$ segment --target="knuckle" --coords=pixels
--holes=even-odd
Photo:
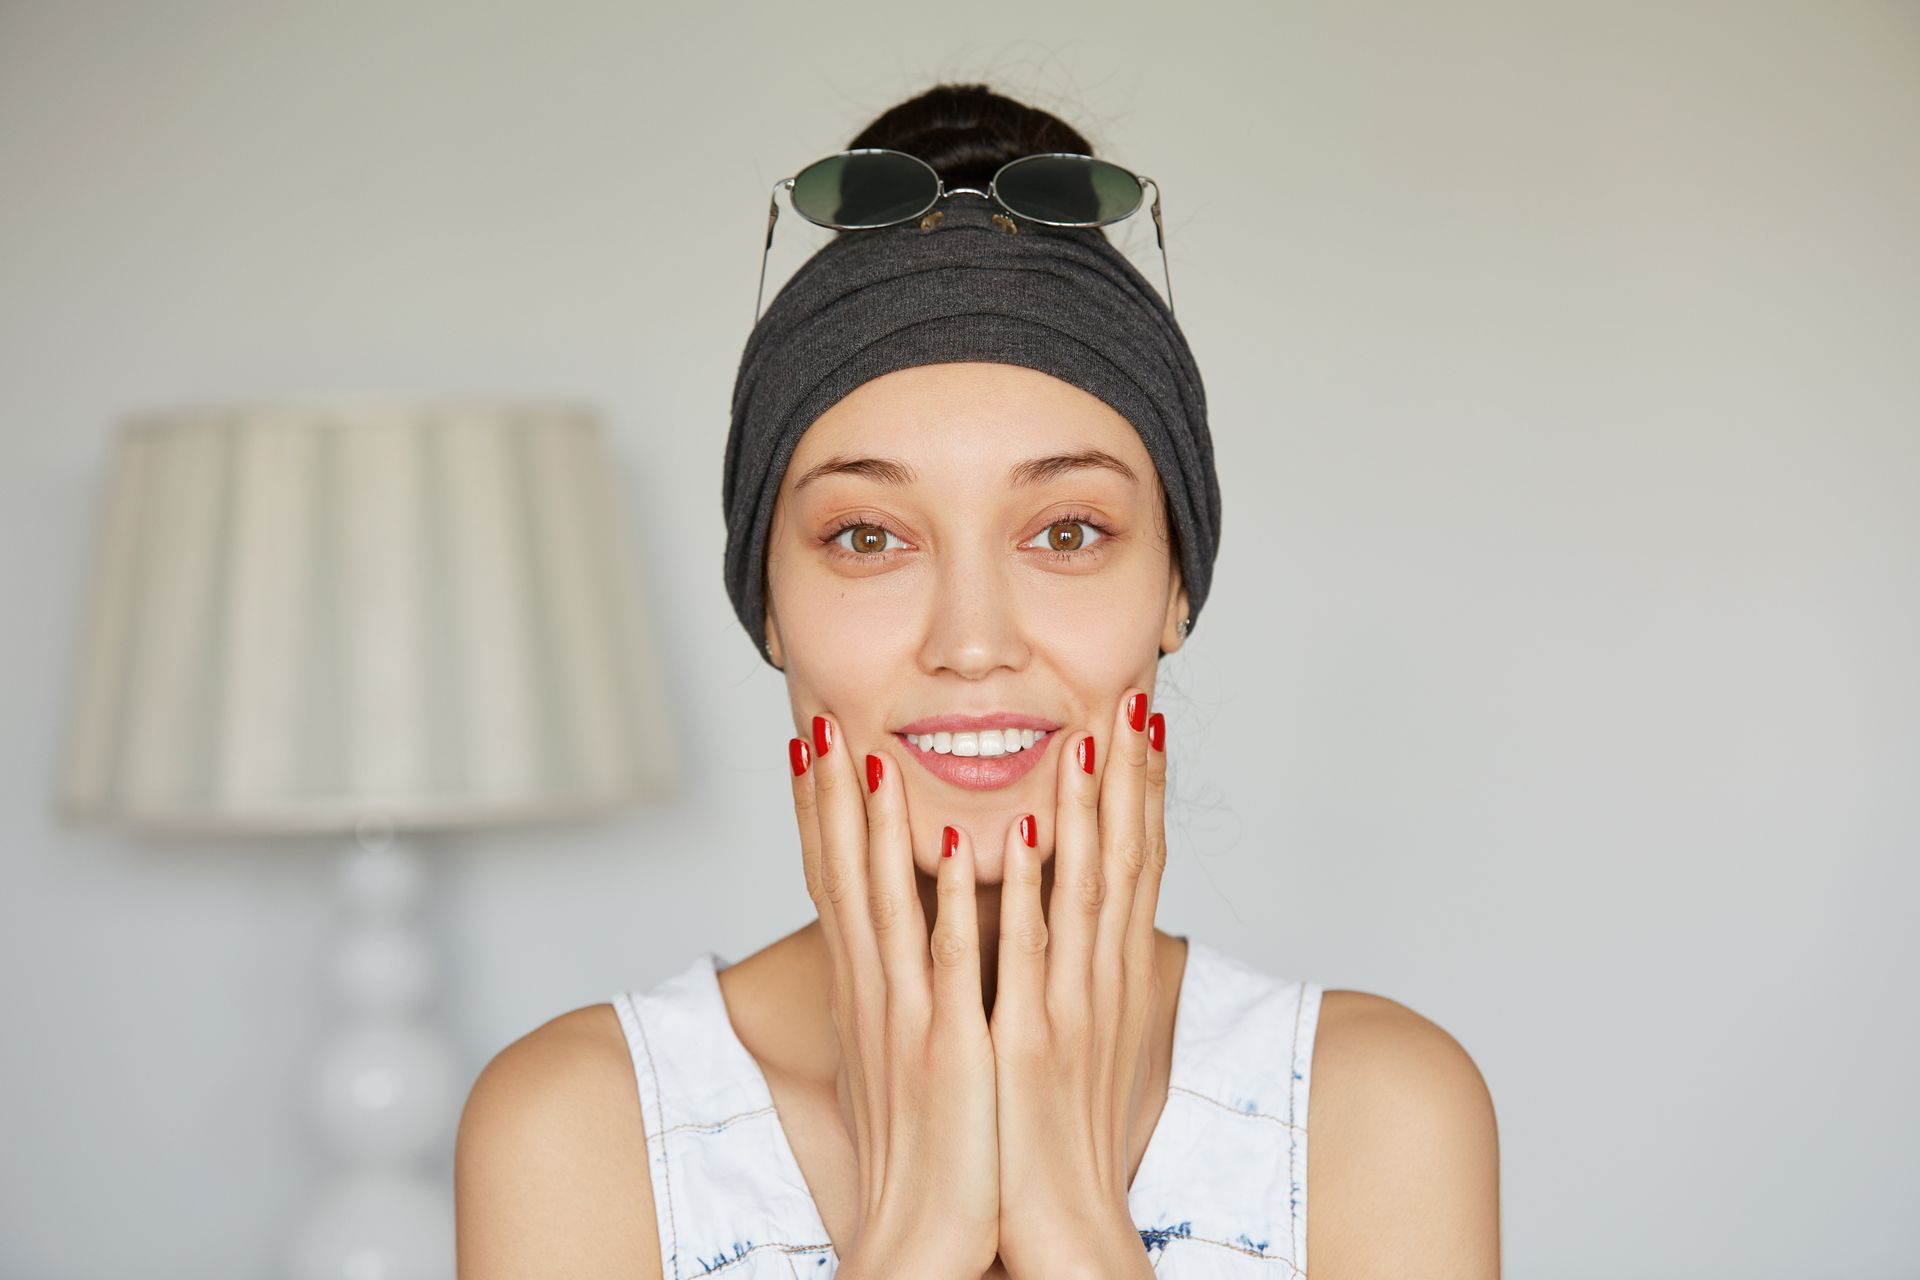
[[[1007,931],[1002,931],[1000,939],[1002,946],[1012,948],[1016,954],[1030,956],[1044,953],[1048,944],[1049,929],[1044,919],[1035,918],[1020,922]]]
[[[948,970],[960,967],[968,957],[968,942],[956,928],[936,928],[930,939],[930,954],[935,967]]]
[[[821,889],[829,902],[835,907],[843,905],[855,885],[847,865],[839,858],[827,857],[822,860],[820,873]]]
[[[1081,908],[1089,913],[1098,913],[1107,898],[1107,878],[1102,870],[1096,868],[1077,878],[1074,885],[1075,898]]]
[[[1116,842],[1115,853],[1116,862],[1123,875],[1136,878],[1142,870],[1145,854],[1145,841],[1136,837],[1126,837]]]
[[[869,894],[869,908],[872,924],[876,932],[888,932],[900,924],[904,916],[903,903],[891,892],[875,888]]]

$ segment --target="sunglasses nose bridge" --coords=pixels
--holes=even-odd
[[[1111,166],[1126,174],[1138,183],[1143,201],[1151,188],[1150,214],[1155,227],[1156,242],[1163,259],[1163,270],[1166,286],[1166,299],[1169,311],[1173,311],[1173,297],[1161,210],[1160,190],[1157,183],[1150,177],[1127,170],[1119,166]],[[921,159],[918,163],[935,179],[935,196],[922,217],[938,217],[937,213],[930,212],[949,195],[972,194],[1015,212],[998,193],[1000,172],[996,172],[986,191],[971,187],[947,187],[942,177]],[[791,202],[799,174],[775,182],[770,198],[767,232],[755,302],[754,320],[757,325],[760,313],[760,304],[764,297],[764,283],[768,258],[774,234],[774,225],[779,213],[777,197],[780,190],[785,189]],[[1125,214],[1091,223],[1059,223],[1033,217],[1029,214],[1021,214],[1031,220],[1057,226],[1103,226],[1131,215],[1140,208],[1137,203]],[[1001,166],[1001,172],[1021,162],[1016,160]],[[796,205],[796,211],[811,221],[817,221],[808,215]],[[1013,223],[1008,219],[1005,229],[1013,230]],[[895,221],[910,221],[912,215]],[[1076,155],[1075,159],[1088,159]],[[923,222],[923,230],[929,229]],[[837,228],[844,230],[857,228]],[[1027,157],[1034,160],[1040,157]],[[821,223],[830,226],[837,224]]]

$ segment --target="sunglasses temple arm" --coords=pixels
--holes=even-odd
[[[1161,213],[1159,188],[1154,180],[1145,176],[1140,176],[1139,180],[1142,186],[1151,186],[1153,190],[1153,198],[1150,210],[1155,227],[1157,244],[1162,254],[1163,268],[1167,289],[1167,300],[1169,311],[1174,312],[1174,305],[1169,262],[1164,240],[1164,231]]]
[[[753,324],[757,324],[760,314],[760,305],[764,295],[764,284],[766,267],[774,234],[774,229],[778,214],[777,194],[784,187],[791,187],[793,179],[785,178],[774,184],[770,197],[767,227],[755,307]]]

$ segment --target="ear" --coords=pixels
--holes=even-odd
[[[1170,577],[1168,603],[1164,619],[1160,650],[1163,655],[1175,652],[1185,644],[1185,638],[1180,631],[1180,622],[1190,616],[1188,600],[1179,565],[1174,563]]]
[[[765,652],[774,666],[784,671],[785,667],[783,648],[771,596],[767,594],[764,614]]]

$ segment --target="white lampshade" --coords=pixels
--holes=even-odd
[[[82,641],[60,795],[65,814],[153,828],[344,831],[372,813],[403,827],[459,826],[580,816],[667,794],[677,782],[661,682],[643,613],[631,528],[615,469],[592,411],[572,404],[354,397],[308,403],[198,408],[138,416],[119,431],[96,530],[87,624]]]

